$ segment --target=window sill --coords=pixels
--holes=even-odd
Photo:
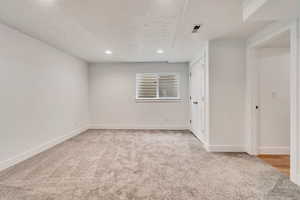
[[[135,99],[136,103],[176,103],[181,102],[184,100],[182,99]]]

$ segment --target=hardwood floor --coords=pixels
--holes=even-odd
[[[259,155],[258,157],[271,165],[275,168],[277,168],[279,171],[288,176],[290,176],[290,156],[288,155]]]

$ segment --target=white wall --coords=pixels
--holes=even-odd
[[[183,129],[188,128],[189,115],[188,98],[188,64],[150,63],[129,63],[125,64],[115,63],[113,64],[92,64],[89,68],[90,101],[91,127],[96,128],[136,128]],[[135,79],[136,73],[148,73],[150,72],[176,72],[180,73],[181,85],[180,92],[182,100],[171,102],[137,102],[135,99]]]
[[[287,31],[290,31],[290,53],[291,55],[290,66],[290,135],[291,171],[291,180],[300,186],[300,161],[299,141],[300,134],[299,127],[299,114],[300,110],[299,97],[299,74],[300,42],[300,24],[299,19],[296,20],[279,21],[271,24],[251,37],[247,41],[247,91],[246,102],[247,110],[246,132],[248,141],[247,144],[247,152],[254,155],[258,153],[258,145],[259,135],[257,127],[258,120],[257,111],[255,111],[255,105],[258,105],[258,97],[257,99],[258,88],[256,85],[258,74],[258,67],[256,47],[273,38]]]
[[[245,87],[246,81],[245,77],[246,61],[246,50],[244,41],[234,40],[216,40],[210,41],[209,48],[209,59],[210,101],[210,147],[211,151],[244,151],[245,140],[245,136],[244,132],[245,128]]]
[[[290,96],[289,87],[290,81],[289,77],[290,67],[290,54],[288,48],[268,48],[259,50],[259,97],[260,109],[259,128],[260,126],[259,135],[259,148],[261,154],[289,154],[290,138]]]
[[[27,158],[67,138],[69,134],[75,134],[85,129],[88,124],[88,79],[87,67],[85,63],[30,37],[11,29],[4,25],[0,25],[0,114],[0,133],[1,137],[0,142],[0,169],[5,168],[17,162]]]

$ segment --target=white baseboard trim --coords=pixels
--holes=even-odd
[[[296,178],[295,184],[299,185],[300,187],[300,175],[298,174]]]
[[[245,149],[245,147],[243,146],[226,145],[225,145],[208,145],[207,148],[209,152],[221,152],[219,153],[224,152],[246,152]]]
[[[0,162],[0,171],[4,170],[17,164],[38,154],[42,152],[55,146],[56,145],[61,143],[89,129],[87,128],[89,127],[84,127],[71,131],[71,133],[58,138],[46,143],[32,149],[16,156],[10,159]]]
[[[155,130],[189,130],[189,126],[187,125],[150,125],[130,125],[112,124],[92,124],[91,126],[90,124],[90,129],[117,129],[115,130],[122,129],[131,129],[138,130],[136,129]]]
[[[259,154],[263,154],[278,155],[289,155],[290,153],[290,147],[286,146],[263,146],[258,148],[260,149],[258,150]]]
[[[294,183],[300,186],[300,174],[296,174],[298,173],[292,171],[292,170],[291,168],[290,180]]]
[[[192,128],[189,129],[198,140],[199,138],[199,140],[203,145],[203,146],[206,151],[210,151],[208,150],[208,146],[207,142],[202,134],[196,134],[193,130]]]
[[[244,146],[225,145],[209,145],[205,139],[205,136],[202,134],[195,134],[195,133],[190,127],[190,131],[194,134],[196,138],[198,138],[203,145],[203,146],[207,152],[216,152],[214,153],[220,152],[218,153],[225,152],[246,152]]]

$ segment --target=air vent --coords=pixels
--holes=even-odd
[[[198,25],[194,25],[192,32],[192,33],[196,33],[199,32],[200,29],[202,25],[200,24],[196,24]]]

